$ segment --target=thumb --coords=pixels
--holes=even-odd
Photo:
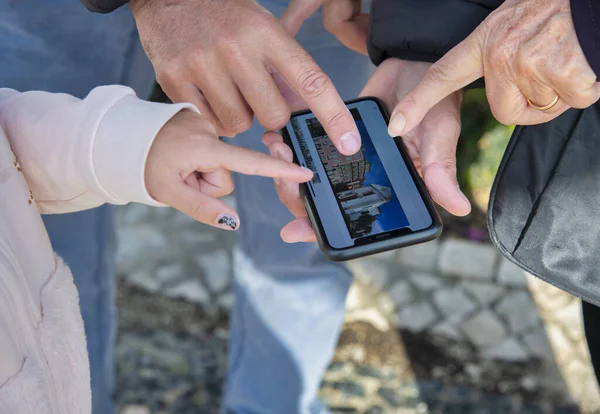
[[[447,96],[454,92],[463,88],[483,76],[482,32],[478,29],[466,39],[451,50],[437,62],[432,65],[417,85],[398,102],[391,116],[388,131],[391,136],[400,136],[410,131],[419,124],[430,110]]]
[[[315,13],[325,2],[327,0],[291,0],[288,7],[280,17],[280,21],[283,27],[293,36],[295,36],[302,26],[305,20]]]

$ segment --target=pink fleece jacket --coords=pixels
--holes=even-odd
[[[85,414],[91,412],[90,378],[83,324],[79,308],[78,296],[69,269],[52,250],[40,213],[66,213],[95,207],[104,203],[121,204],[136,202],[152,205],[160,205],[147,194],[144,179],[145,160],[156,134],[171,117],[183,109],[197,110],[190,104],[169,105],[145,102],[137,98],[131,89],[119,86],[95,88],[83,101],[68,95],[39,92],[20,93],[13,90],[0,89],[0,414]]]

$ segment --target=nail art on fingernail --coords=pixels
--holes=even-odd
[[[227,215],[223,215],[218,218],[217,223],[222,226],[226,226],[230,228],[232,230],[236,230],[238,227],[238,221],[235,217]]]

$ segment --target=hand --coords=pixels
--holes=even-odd
[[[247,130],[251,125],[254,111],[258,120],[268,130],[278,130],[288,122],[290,110],[271,76],[277,73],[308,106],[322,123],[336,147],[344,154],[353,154],[360,149],[360,136],[354,121],[328,76],[318,66],[309,55],[281,25],[279,21],[253,0],[175,0],[171,1],[151,0],[133,0],[129,3],[133,12],[144,48],[154,66],[158,82],[173,101],[193,103],[217,128],[219,135],[232,136]]]
[[[292,0],[280,19],[283,26],[294,36],[299,30],[306,19],[316,12],[319,8],[323,7],[323,18],[325,28],[339,40],[343,44],[350,49],[363,54],[367,55],[367,48],[366,43],[369,25],[369,15],[366,13],[361,13],[361,0]]]
[[[213,125],[199,114],[189,111],[182,111],[173,117],[159,132],[152,145],[146,161],[145,180],[148,193],[157,201],[172,206],[200,222],[228,230],[236,230],[239,225],[239,217],[235,211],[218,198],[231,193],[233,189],[233,182],[230,171],[246,174],[285,179],[297,183],[309,181],[314,173],[293,163],[276,159],[265,154],[224,143],[219,140]]]
[[[417,86],[400,101],[394,110],[390,126],[390,135],[404,134],[417,126],[428,111],[445,97],[485,75],[486,91],[492,114],[503,124],[529,125],[548,122],[570,108],[585,108],[596,102],[600,96],[600,86],[579,45],[570,14],[569,0],[507,0],[480,25],[471,35],[432,66]],[[540,107],[552,104],[558,95],[558,102],[547,110],[536,109],[533,105]]]
[[[456,176],[456,148],[460,130],[460,107],[462,100],[462,92],[456,92],[445,98],[428,112],[419,126],[403,137],[406,146],[433,199],[452,214],[460,216],[467,215],[470,211],[470,203],[460,190]],[[393,107],[421,78],[431,65],[426,63],[401,61],[397,59],[388,59],[381,64],[361,93],[362,96],[376,96],[383,100],[387,107]],[[297,218],[282,229],[281,234],[283,240],[287,242],[308,242],[316,240],[301,199],[298,184],[284,179],[275,180],[279,198]],[[292,152],[279,135],[267,132],[262,141],[268,146],[272,155],[287,161],[292,161]]]

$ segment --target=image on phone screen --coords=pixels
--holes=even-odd
[[[299,162],[314,172],[314,176],[308,187],[329,244],[336,249],[347,248],[385,234],[390,236],[399,231],[418,231],[432,226],[432,218],[396,143],[387,133],[387,124],[376,102],[371,100],[353,102],[348,106],[360,133],[362,141],[361,151],[351,156],[345,156],[336,149],[319,121],[310,113],[293,117],[286,128]]]

